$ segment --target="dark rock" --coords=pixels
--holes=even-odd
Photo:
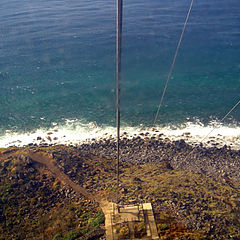
[[[3,154],[8,154],[12,152],[14,150],[9,149],[5,151],[4,150]]]
[[[128,192],[126,188],[122,188],[121,191],[121,193],[126,194]]]
[[[170,163],[166,163],[166,168],[170,170],[173,170],[174,169],[171,165]]]
[[[53,139],[49,136],[48,136],[45,138],[51,142],[52,140]]]
[[[31,165],[33,162],[31,158],[30,157],[23,154],[21,154],[18,156],[18,160],[20,161],[25,165]]]
[[[139,183],[143,181],[139,178],[137,177],[134,177],[132,181],[135,182]]]

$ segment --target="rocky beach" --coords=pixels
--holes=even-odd
[[[122,137],[121,144],[120,186],[119,192],[120,204],[152,202],[157,223],[160,239],[239,239],[240,235],[239,228],[240,200],[239,183],[240,167],[240,151],[227,146],[217,148],[216,146],[206,147],[202,145],[195,146],[186,143],[183,139],[174,141],[165,138],[162,133],[156,133],[153,137],[148,132],[128,138],[125,132]],[[15,188],[19,189],[24,188],[22,195],[28,201],[44,202],[45,206],[31,204],[25,207],[22,215],[27,224],[31,219],[31,211],[44,211],[49,217],[49,211],[57,207],[62,193],[70,203],[79,202],[87,207],[92,207],[89,211],[89,218],[94,218],[101,207],[101,200],[110,201],[115,201],[116,187],[116,145],[114,139],[109,136],[98,140],[92,139],[87,143],[76,145],[58,145],[43,143],[38,145],[33,143],[23,147],[12,147],[1,149],[1,199],[14,199]],[[59,233],[59,239],[65,239],[69,231],[74,231],[76,237],[70,239],[104,239],[104,225],[98,224],[96,228],[92,228],[87,221],[74,213],[74,219],[83,223],[70,225],[63,231],[61,227],[52,229],[49,233],[44,235],[46,239],[52,239]],[[1,239],[9,239],[5,236],[13,236],[17,239],[31,239],[22,235],[17,236],[16,229],[11,231],[7,223],[9,218],[15,221],[14,226],[18,227],[22,224],[17,213],[12,215],[9,212],[8,200],[2,201],[2,213],[0,235]],[[31,178],[36,177],[48,182],[43,186],[56,186],[50,188],[47,195],[41,196],[43,200],[36,200],[32,194],[41,194],[42,186],[36,184],[36,180],[30,180],[25,178],[29,171]],[[8,190],[4,189],[6,181],[10,181]],[[39,230],[40,226],[36,223],[35,228]],[[35,214],[35,218],[40,218],[39,214]],[[42,239],[40,233],[36,239]],[[92,200],[90,196],[94,196]]]

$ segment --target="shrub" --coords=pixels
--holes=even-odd
[[[85,219],[90,217],[90,213],[88,212],[84,213],[79,217]]]
[[[144,223],[142,222],[138,223],[136,223],[134,227],[134,234],[136,238],[142,238],[145,234],[146,236],[146,228]]]
[[[62,235],[59,233],[57,233],[53,238],[53,240],[61,240],[62,239]]]
[[[104,223],[105,219],[105,217],[102,211],[100,211],[96,214],[95,218],[90,218],[88,221],[88,226],[92,227],[96,229],[97,228],[101,225],[100,224]]]
[[[161,230],[165,230],[169,229],[169,226],[168,225],[164,223],[165,224],[161,224],[160,228]]]
[[[63,240],[74,240],[78,238],[79,236],[79,235],[76,231],[72,231],[68,233],[64,236]]]
[[[120,228],[118,235],[120,239],[125,239],[129,237],[130,232],[128,227],[126,226],[124,226]]]

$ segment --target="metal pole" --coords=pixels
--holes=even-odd
[[[123,5],[122,0],[117,0],[117,13],[116,30],[117,28],[116,35],[117,33],[116,40],[116,115],[117,135],[117,181],[116,198],[116,202],[118,205],[119,198],[118,200],[119,192],[119,172],[120,152],[120,91],[121,71],[121,54],[122,34],[122,9]]]

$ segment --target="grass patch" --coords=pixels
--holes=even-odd
[[[74,240],[76,239],[81,235],[74,230],[68,233],[64,236],[63,240]]]
[[[98,211],[98,212],[94,218],[90,218],[88,221],[88,226],[93,228],[94,229],[98,228],[100,225],[101,224],[103,224],[105,220],[105,217],[102,211]]]
[[[53,238],[52,240],[62,240],[62,236],[61,233],[57,233]]]

